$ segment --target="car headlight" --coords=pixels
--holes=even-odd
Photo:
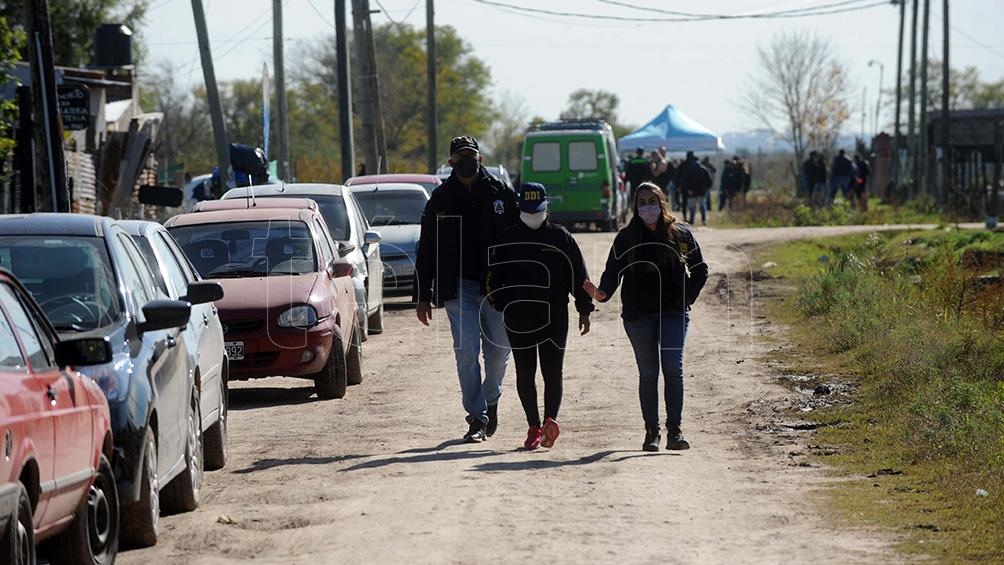
[[[292,307],[283,312],[278,318],[277,324],[282,327],[301,328],[307,328],[311,327],[317,323],[317,316],[316,311],[312,306],[306,305]]]

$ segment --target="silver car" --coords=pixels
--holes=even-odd
[[[380,250],[381,234],[370,230],[368,224],[351,192],[340,185],[330,184],[274,184],[230,189],[223,195],[222,199],[247,198],[262,198],[281,197],[308,198],[316,201],[333,239],[339,243],[339,252],[342,258],[354,265],[355,271],[353,275],[356,303],[365,328],[364,335],[382,333],[384,313],[383,294],[383,267]]]
[[[212,302],[192,305],[190,320],[181,336],[186,342],[186,349],[194,357],[193,366],[197,368],[195,383],[200,392],[200,408],[202,420],[204,465],[207,470],[221,469],[225,464],[227,457],[228,360],[225,353],[222,326],[216,307]],[[160,289],[172,299],[177,300],[186,295],[189,285],[202,280],[169,232],[158,223],[145,221],[119,221],[120,225],[130,234],[139,247]]]
[[[429,197],[428,193],[421,185],[415,184],[397,183],[399,184],[372,184],[354,185],[349,187],[359,203],[364,215],[372,227],[379,230],[381,235],[381,255],[384,265],[384,288],[386,292],[401,293],[410,293],[414,285],[415,264],[417,243],[421,232],[421,217]]]

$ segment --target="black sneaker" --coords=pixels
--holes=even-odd
[[[498,406],[497,405],[489,405],[487,408],[488,422],[485,428],[485,435],[488,437],[492,437],[496,431],[498,426]]]
[[[646,428],[646,433],[644,442],[642,447],[643,451],[651,452],[655,452],[659,450],[659,445],[661,438],[658,428]]]
[[[668,450],[688,450],[690,447],[690,443],[686,440],[681,431],[679,426],[669,426],[667,432],[668,438],[666,448]]]
[[[464,443],[480,443],[486,439],[485,430],[485,425],[480,420],[476,420],[471,423],[468,432],[463,437]]]

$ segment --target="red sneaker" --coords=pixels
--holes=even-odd
[[[541,445],[542,437],[542,428],[537,426],[530,426],[527,433],[527,437],[524,443],[524,448],[527,450],[532,450],[536,449]]]
[[[542,447],[549,448],[553,447],[554,444],[560,434],[560,430],[557,422],[551,418],[546,418],[542,430],[543,437],[540,444]]]

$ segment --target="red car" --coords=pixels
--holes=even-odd
[[[348,243],[334,243],[315,202],[305,199],[263,198],[256,201],[239,199],[200,204],[197,212],[176,216],[164,223],[203,278],[222,284],[225,298],[216,302],[223,328],[231,381],[274,376],[300,377],[313,380],[319,398],[342,398],[348,384],[358,384],[362,380],[361,361],[362,326],[355,306],[351,264],[341,259],[354,249]]]
[[[35,543],[49,540],[41,547],[51,563],[112,563],[117,555],[119,530],[119,508],[115,477],[111,469],[112,435],[108,403],[97,383],[75,371],[75,366],[104,364],[113,358],[109,342],[103,338],[82,338],[62,341],[25,288],[8,272],[0,268],[0,433],[4,439],[0,464],[0,563],[35,564]]]

